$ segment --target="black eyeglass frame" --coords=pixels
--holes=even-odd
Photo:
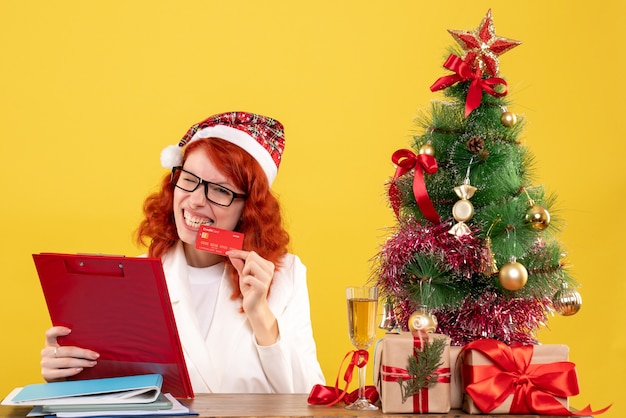
[[[248,196],[245,194],[237,193],[226,187],[222,185],[215,183],[207,181],[188,171],[184,170],[182,166],[177,166],[172,168],[170,183],[176,187],[187,192],[194,192],[200,185],[204,185],[204,194],[206,199],[210,202],[219,206],[226,207],[231,206],[234,200],[238,198],[245,200]],[[213,185],[232,193],[232,197],[231,201],[227,205],[219,203],[214,201],[208,197],[208,185]],[[192,190],[186,189],[178,185],[176,175],[177,172],[184,172],[198,179],[198,183],[196,185]]]

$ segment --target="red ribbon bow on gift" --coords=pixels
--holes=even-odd
[[[313,386],[308,398],[308,403],[314,405],[322,405],[331,406],[343,400],[347,405],[357,400],[358,396],[358,389],[348,394],[347,391],[348,387],[352,380],[353,372],[355,367],[360,368],[364,367],[367,363],[369,355],[368,351],[364,350],[354,350],[347,353],[342,361],[334,387],[317,384]],[[372,403],[378,402],[379,397],[378,392],[374,386],[365,386],[364,391],[364,396]],[[347,358],[352,356],[343,377],[345,384],[343,391],[339,389],[339,375]]]
[[[389,366],[382,364],[381,371],[382,380],[388,382],[398,382],[404,380],[411,380],[414,376],[410,375],[407,369],[399,367]],[[413,402],[413,411],[421,413],[425,413],[429,412],[428,387],[419,389],[418,393],[412,396]],[[434,371],[435,377],[435,382],[440,383],[450,383],[451,371],[449,367],[442,367]],[[414,349],[423,350],[424,342],[430,339],[430,335],[422,331],[419,331],[414,335],[413,342]]]
[[[392,206],[397,218],[399,214],[400,194],[396,181],[399,177],[414,169],[413,192],[417,203],[423,215],[430,221],[436,224],[440,224],[440,218],[433,205],[428,195],[424,180],[424,171],[429,174],[433,174],[438,170],[437,161],[433,156],[426,154],[415,155],[411,150],[405,149],[400,149],[393,153],[392,158],[392,162],[397,166],[395,174],[389,190],[389,195]]]
[[[480,105],[483,91],[495,97],[501,97],[506,95],[509,87],[503,78],[494,77],[482,79],[483,71],[479,68],[474,69],[465,61],[452,53],[443,65],[445,68],[455,72],[455,74],[441,77],[429,88],[433,92],[447,88],[460,81],[471,81],[468,92],[465,105],[465,118],[476,108]],[[498,92],[491,86],[504,85],[504,92]]]
[[[397,382],[399,380],[410,380],[412,377],[406,369],[402,368],[382,365],[381,372],[382,370],[382,379],[385,381]],[[440,368],[435,371],[436,377],[435,381],[439,383],[450,383],[450,368]]]
[[[383,381],[393,382],[397,382],[401,380],[410,380],[412,377],[406,369],[397,367],[382,365],[381,369]],[[413,396],[413,411],[421,413],[425,413],[429,412],[428,388],[421,388],[418,393]],[[450,383],[450,368],[440,368],[435,371],[436,376],[435,380],[438,383]]]
[[[608,410],[610,406],[598,411],[592,411],[589,405],[581,411],[573,412],[564,407],[555,397],[565,397],[577,395],[579,391],[578,381],[574,363],[568,362],[557,362],[545,364],[530,364],[534,349],[531,344],[512,347],[494,339],[481,339],[468,344],[460,351],[476,350],[492,361],[492,365],[463,365],[462,373],[465,391],[481,411],[488,413],[501,404],[513,393],[513,398],[509,414],[525,414],[534,413],[544,415],[586,416],[600,414]]]

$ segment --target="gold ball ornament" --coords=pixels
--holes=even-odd
[[[504,112],[503,112],[500,119],[502,124],[503,125],[507,127],[511,127],[515,125],[517,121],[517,118],[515,114],[511,112],[507,111],[506,111]]]
[[[419,155],[423,154],[427,155],[432,156],[434,157],[435,153],[435,149],[434,148],[431,144],[427,143],[427,144],[422,145],[419,150]]]
[[[525,217],[526,221],[530,223],[533,228],[537,230],[544,230],[549,226],[550,222],[550,214],[544,207],[535,204],[527,211]]]
[[[498,274],[499,282],[504,289],[512,291],[518,290],[524,287],[528,278],[528,273],[526,268],[521,264],[517,262],[508,262],[501,266]]]
[[[435,316],[429,312],[428,312],[426,308],[419,308],[409,316],[408,327],[411,332],[414,336],[418,336],[419,333],[433,333],[437,330],[438,322]]]
[[[556,312],[564,316],[570,316],[576,314],[580,309],[582,305],[582,298],[579,292],[574,289],[568,288],[567,287],[558,291],[553,297],[553,306]]]

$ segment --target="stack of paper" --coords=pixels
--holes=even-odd
[[[27,406],[35,406],[28,416],[56,415],[58,417],[74,417],[128,415],[165,415],[172,416],[197,415],[169,394],[160,393],[163,379],[159,373],[142,375],[36,384],[28,385],[22,388],[16,388],[2,401],[2,405]]]

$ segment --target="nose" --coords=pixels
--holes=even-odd
[[[195,207],[203,206],[207,203],[206,194],[206,185],[202,184],[194,190],[194,191],[190,193],[189,200],[192,206]]]

